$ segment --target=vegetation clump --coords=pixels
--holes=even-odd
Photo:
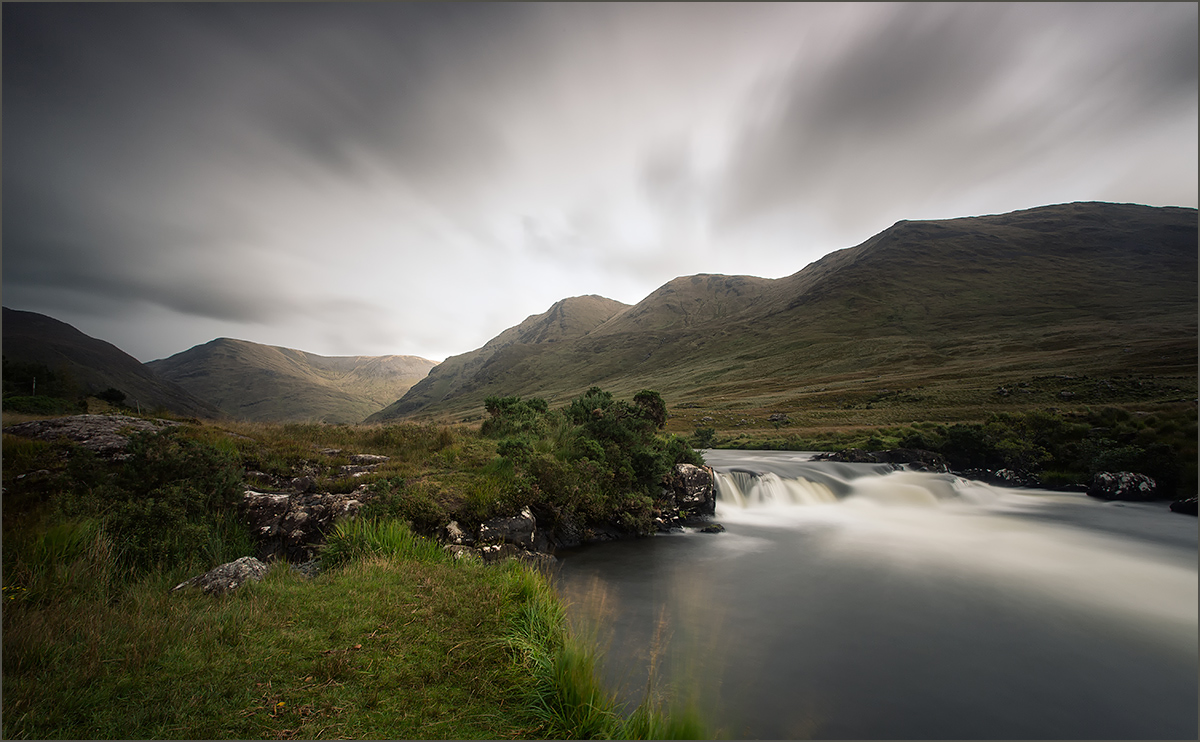
[[[659,432],[666,424],[666,406],[658,392],[643,389],[629,402],[615,399],[612,394],[595,386],[560,410],[551,410],[542,398],[489,397],[484,405],[490,417],[481,426],[481,434],[497,440],[495,471],[504,473],[512,482],[510,506],[531,507],[538,519],[570,540],[572,533],[612,525],[622,531],[641,534],[652,533],[655,504],[677,463],[704,464],[702,459],[683,437]]]

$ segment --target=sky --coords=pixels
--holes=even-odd
[[[3,304],[56,317],[147,362],[223,336],[329,355],[412,354],[435,360],[469,351],[563,298],[595,293],[633,305],[674,277],[706,273],[784,277],[834,250],[855,246],[899,220],[956,218],[1080,200],[1197,207],[1197,3],[736,4],[4,3],[3,29]]]

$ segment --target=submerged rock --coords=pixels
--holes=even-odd
[[[1198,498],[1194,496],[1193,497],[1177,500],[1171,503],[1170,510],[1178,513],[1197,516],[1198,510]]]
[[[1099,472],[1093,478],[1087,492],[1089,496],[1112,500],[1141,501],[1153,499],[1157,492],[1157,486],[1155,480],[1145,475],[1131,472]]]
[[[269,569],[268,565],[256,558],[247,556],[219,566],[203,574],[194,577],[172,588],[172,592],[193,586],[198,587],[206,594],[220,595],[231,592],[247,581],[261,581]]]
[[[816,454],[812,459],[818,461],[831,461],[847,463],[889,463],[895,465],[906,465],[911,469],[941,473],[949,472],[949,468],[945,458],[940,454],[926,450],[901,448],[878,451],[867,451],[856,448],[849,448],[837,452]]]

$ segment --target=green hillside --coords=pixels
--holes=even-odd
[[[595,295],[562,299],[544,313],[531,316],[518,325],[508,329],[477,350],[448,358],[400,399],[368,418],[365,422],[380,422],[398,418],[446,400],[468,395],[473,399],[477,397],[481,407],[483,397],[476,393],[496,378],[509,377],[529,359],[547,349],[558,349],[586,335],[630,307],[622,303]]]
[[[149,411],[164,409],[177,414],[202,418],[216,418],[222,415],[217,409],[174,383],[158,376],[136,359],[110,343],[86,335],[70,325],[42,314],[3,307],[3,356],[7,374],[36,377],[39,367],[52,374],[56,383],[55,393],[70,397],[92,395],[114,389],[124,395],[126,404]],[[43,374],[41,394],[48,393],[47,377]],[[28,391],[20,390],[23,395],[37,390],[33,384]],[[6,399],[10,388],[12,383],[6,383]]]
[[[356,423],[395,400],[436,366],[436,362],[414,356],[397,355],[328,357],[291,349],[226,338],[220,338],[170,357],[149,362],[148,367],[231,416],[244,420],[270,422],[315,421],[334,423]]]
[[[1196,397],[1197,285],[1197,210],[1102,203],[1073,203],[992,216],[899,223],[855,247],[833,253],[782,280],[703,275],[677,279],[584,335],[554,344],[520,342],[512,330],[464,357],[456,381],[432,389],[437,373],[373,419],[404,417],[468,420],[480,415],[488,395],[533,395],[562,400],[596,384],[624,396],[643,388],[657,389],[672,407],[674,430],[701,423],[743,425],[765,427],[768,413],[784,413],[809,425],[881,424],[918,419],[967,419],[995,410],[1050,404],[1163,403]]]

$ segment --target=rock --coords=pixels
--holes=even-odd
[[[1155,495],[1157,490],[1156,482],[1151,478],[1145,475],[1129,472],[1099,472],[1093,478],[1087,492],[1089,496],[1112,500],[1141,501],[1152,499]]]
[[[378,465],[388,461],[390,457],[382,455],[370,454],[356,454],[350,457],[353,464],[364,465]]]
[[[443,538],[447,543],[455,545],[461,545],[472,541],[466,533],[459,525],[456,521],[452,521],[443,528]]]
[[[768,418],[768,422],[784,423],[789,422],[789,418],[786,414],[782,413],[772,413]]]
[[[315,486],[315,480],[309,476],[300,476],[292,479],[290,483],[293,489],[300,493],[311,492]]]
[[[944,473],[949,472],[949,465],[941,454],[921,449],[898,448],[874,453],[880,463],[903,464],[914,470]]]
[[[21,423],[4,428],[5,433],[30,438],[49,441],[66,438],[102,456],[121,458],[131,434],[143,431],[157,432],[182,423],[164,420],[151,420],[121,415],[86,414]]]
[[[446,552],[449,553],[456,562],[464,559],[482,559],[482,555],[479,550],[466,546],[458,544],[451,544],[443,547]]]
[[[712,523],[700,529],[700,533],[720,533],[726,530],[722,524],[716,523]]]
[[[715,491],[712,469],[706,466],[700,467],[684,463],[676,465],[671,481],[671,490],[674,496],[674,501],[678,508],[694,514],[711,515],[715,514]]]
[[[243,497],[243,515],[258,544],[259,559],[281,558],[293,562],[303,562],[315,558],[318,548],[325,542],[325,534],[341,519],[355,516],[371,493],[361,490],[351,494],[305,493],[290,494],[282,493],[266,493],[246,490]]]
[[[849,463],[891,463],[896,469],[901,465],[906,465],[912,469],[942,473],[948,472],[949,468],[945,459],[941,454],[920,449],[910,449],[902,448],[871,452],[856,448],[849,448],[837,452],[817,454],[812,460],[831,461]]]
[[[849,448],[837,452],[817,454],[812,460],[831,461],[849,463],[879,463],[878,458],[872,453],[856,448]]]
[[[533,549],[536,527],[536,520],[527,506],[518,516],[494,518],[482,524],[479,530],[478,541],[493,544],[510,544],[526,549]]]
[[[1179,513],[1197,516],[1197,512],[1198,498],[1194,496],[1193,497],[1177,500],[1171,503],[1170,510]]]
[[[203,574],[192,578],[172,588],[172,592],[191,586],[198,586],[206,594],[219,595],[229,593],[247,581],[261,581],[269,569],[267,564],[253,557],[248,556],[219,566]]]

